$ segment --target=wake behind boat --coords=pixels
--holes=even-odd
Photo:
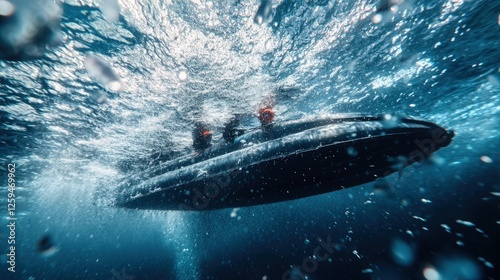
[[[118,188],[116,206],[136,209],[181,210],[207,210],[249,206],[296,199],[343,189],[366,183],[391,174],[406,166],[423,161],[439,149],[450,144],[454,133],[430,122],[411,118],[399,118],[388,115],[343,114],[324,117],[310,118],[279,123],[268,122],[260,128],[253,130],[235,138],[230,142],[209,147],[198,153],[188,155],[166,162],[126,179]]]

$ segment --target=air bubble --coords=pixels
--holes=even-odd
[[[102,85],[109,89],[113,91],[118,91],[122,89],[122,84],[120,80],[111,67],[106,63],[100,59],[94,56],[88,56],[85,61],[85,66],[87,71],[91,77]]]
[[[424,222],[428,221],[424,218],[417,216],[411,216],[415,219],[420,220]]]
[[[372,22],[376,24],[380,23],[381,22],[383,18],[381,14],[379,13],[375,14],[372,18]]]
[[[478,260],[482,262],[483,262],[484,265],[490,268],[494,268],[494,265],[492,263],[481,257],[478,257]]]
[[[440,275],[436,269],[432,267],[427,267],[423,270],[423,274],[425,278],[425,279],[430,280],[439,280],[441,279]]]
[[[7,17],[13,14],[15,10],[15,6],[11,3],[8,1],[0,0],[0,16],[4,16]]]
[[[426,204],[428,204],[432,203],[432,201],[427,199],[422,198],[421,201]]]
[[[112,22],[117,22],[119,19],[119,15],[120,15],[119,11],[120,8],[118,3],[117,0],[102,0],[101,4],[99,8],[103,14],[105,18]]]
[[[385,114],[383,123],[384,127],[389,128],[394,128],[398,126],[401,122],[401,120],[399,117],[387,114]]]
[[[392,251],[392,255],[395,262],[400,265],[406,266],[410,266],[413,262],[415,258],[415,253],[413,249],[410,245],[403,241],[399,239],[395,239],[392,243],[391,249]]]
[[[441,228],[442,226],[447,232],[451,233],[451,229],[448,225],[444,224],[441,224]]]
[[[260,5],[254,18],[255,23],[260,25],[264,23],[268,23],[272,21],[273,13],[272,5],[272,1],[270,0],[262,0],[261,4]]]
[[[441,257],[439,262],[437,265],[439,272],[439,279],[458,279],[477,280],[482,279],[481,274],[481,270],[475,261],[466,257],[457,255],[449,255]]]
[[[354,157],[356,157],[358,154],[357,150],[353,147],[351,146],[347,148],[347,152],[349,156]]]
[[[186,71],[182,70],[178,72],[178,78],[182,81],[186,80],[188,77],[188,75]]]
[[[460,220],[456,220],[457,223],[467,226],[471,227],[475,226],[475,224],[471,222],[467,221]]]
[[[230,214],[231,219],[232,218],[236,218],[238,216],[237,212],[241,209],[239,208],[234,208]]]
[[[361,259],[361,257],[357,251],[358,250],[353,250],[352,253],[360,259]]]
[[[490,157],[486,156],[481,156],[480,159],[482,162],[487,163],[488,163],[488,164],[493,162],[493,161]]]
[[[110,81],[112,82],[108,83],[108,87],[113,91],[120,91],[122,86],[121,82],[117,81]]]
[[[91,92],[90,99],[93,101],[99,104],[106,102],[107,98],[107,94],[101,91],[97,91],[92,93]]]

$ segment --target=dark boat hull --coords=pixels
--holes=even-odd
[[[454,133],[429,122],[406,118],[395,121],[384,116],[342,115],[333,117],[276,124],[266,129],[253,131],[236,139],[234,144],[215,147],[197,155],[191,155],[166,163],[158,168],[146,171],[138,177],[129,179],[120,186],[117,201],[118,206],[137,209],[190,210],[206,210],[257,205],[295,199],[343,189],[369,182],[388,175],[412,163],[424,160],[441,147],[448,146]]]

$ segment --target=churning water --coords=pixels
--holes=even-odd
[[[1,279],[418,279],[496,279],[499,270],[500,202],[500,132],[500,0],[386,1],[280,1],[124,0],[10,1],[0,0],[0,209],[3,220],[0,233]],[[374,183],[338,192],[270,205],[207,212],[137,211],[112,207],[113,191],[122,179],[159,162],[190,152],[192,123],[200,121],[212,124],[216,138],[222,126],[233,114],[252,115],[269,96],[275,99],[277,121],[338,112],[384,113],[417,116],[454,130],[457,135],[450,146],[439,151],[430,163],[413,166],[387,178],[385,192],[374,191]],[[8,179],[15,175],[15,231],[9,229]],[[9,239],[15,233],[15,272],[9,271],[12,254]],[[248,117],[245,126],[257,125],[257,121]],[[9,21],[13,14],[18,16],[15,23]]]

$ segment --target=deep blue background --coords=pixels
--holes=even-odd
[[[7,185],[6,164],[16,162],[18,185],[17,273],[7,273],[5,259],[0,257],[1,279],[123,279],[122,270],[135,279],[267,279],[279,279],[290,266],[301,266],[303,260],[312,254],[319,238],[331,238],[338,250],[309,275],[310,279],[423,279],[423,269],[432,265],[442,273],[456,273],[457,279],[498,279],[500,222],[499,144],[500,112],[500,30],[498,1],[444,1],[404,3],[397,14],[387,13],[378,25],[371,21],[378,3],[371,1],[284,1],[275,2],[273,21],[260,27],[252,22],[259,3],[255,1],[181,3],[122,1],[119,22],[108,22],[93,2],[64,4],[61,25],[64,41],[60,46],[49,49],[43,58],[26,62],[0,61],[0,185]],[[121,179],[159,161],[190,151],[190,130],[195,119],[212,123],[216,134],[222,122],[235,112],[250,115],[271,92],[275,92],[277,121],[309,115],[343,112],[394,113],[418,116],[455,130],[454,143],[437,153],[437,163],[409,167],[399,180],[396,174],[387,179],[396,189],[387,196],[372,195],[373,184],[296,201],[240,209],[233,218],[230,209],[200,213],[136,211],[112,208],[113,189]],[[115,93],[90,78],[84,66],[85,56],[94,54],[115,69],[125,88]],[[398,265],[392,256],[393,240],[402,240],[411,246],[415,259],[409,266]],[[60,251],[47,259],[36,252],[36,241],[48,233]],[[0,245],[6,252],[6,229],[0,231]],[[97,103],[94,96],[107,95],[107,103]],[[0,202],[6,206],[6,188],[2,187]],[[189,77],[184,81],[178,79],[179,71],[186,71]],[[456,220],[470,221],[476,225],[467,227]],[[463,267],[480,272],[470,274],[459,270]],[[244,126],[256,125],[256,121],[249,117]],[[491,158],[491,164],[481,160],[482,155]],[[495,268],[488,267],[479,257],[489,261]],[[443,223],[451,228],[451,234],[442,227]],[[441,267],[447,260],[454,266]]]

